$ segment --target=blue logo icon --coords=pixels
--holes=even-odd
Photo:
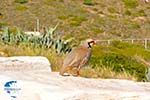
[[[22,89],[18,87],[18,85],[17,81],[9,81],[5,83],[4,86],[4,91],[6,91],[6,93],[10,95],[11,98],[17,98],[17,96],[19,92],[19,91]]]

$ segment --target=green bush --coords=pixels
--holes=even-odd
[[[84,0],[84,4],[87,5],[93,5],[93,4],[92,0]]]
[[[28,9],[25,5],[16,5],[16,10],[20,11],[24,11]]]
[[[15,0],[16,4],[17,3],[23,4],[28,2],[28,0]]]
[[[134,13],[133,12],[133,16],[137,17],[140,16],[147,16],[144,10],[140,10],[138,11]]]
[[[147,81],[146,74],[147,70],[147,66],[141,63],[141,61],[138,61],[136,58],[136,56],[139,56],[144,58],[145,59],[150,59],[150,51],[145,50],[141,45],[137,45],[125,42],[117,41],[113,41],[115,42],[110,42],[112,43],[108,46],[97,46],[93,48],[93,52],[91,60],[90,58],[90,63],[89,63],[91,67],[92,68],[97,71],[98,75],[100,75],[101,78],[118,78],[117,74],[122,75],[121,78],[125,78],[125,79],[130,77],[130,79],[133,79],[139,81]],[[104,76],[103,74],[104,72]],[[114,74],[115,72],[115,76]]]
[[[108,7],[108,11],[111,13],[117,13],[117,10],[113,7]]]
[[[123,42],[115,40],[115,41],[112,42],[111,46],[116,47],[114,48],[120,49],[133,48],[137,47],[137,45],[135,45],[125,42]]]
[[[126,10],[125,11],[125,15],[131,16],[132,14],[132,12],[128,9]]]
[[[139,29],[140,27],[139,23],[136,22],[132,22],[132,24],[131,22],[129,26],[128,24],[128,28],[131,29]]]
[[[91,62],[94,69],[104,69],[104,68],[108,69],[112,69],[113,72],[118,73],[128,73],[134,77],[138,78],[137,79],[137,81],[142,81],[146,80],[146,76],[145,75],[146,71],[146,67],[140,63],[136,61],[136,60],[131,57],[128,57],[124,55],[116,53],[106,53],[108,54],[104,54],[103,56],[96,56],[92,57]],[[99,68],[94,68],[97,67]]]
[[[70,25],[73,26],[80,26],[82,22],[87,20],[85,16],[73,16],[72,18],[71,16]]]
[[[138,6],[138,4],[137,0],[121,0],[124,2],[125,6],[130,8],[134,8]]]

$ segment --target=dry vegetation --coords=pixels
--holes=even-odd
[[[60,22],[59,30],[57,31],[61,32],[64,37],[78,37],[78,39],[83,39],[88,37],[111,38],[116,37],[123,38],[144,37],[149,36],[150,26],[150,9],[149,5],[141,1],[143,0],[89,0],[85,0],[85,4],[83,0],[41,0],[3,0],[0,4],[0,17],[0,26],[7,25],[11,26],[12,27],[19,27],[26,31],[29,30],[34,30],[34,29],[36,25],[36,19],[40,19],[41,24],[41,28],[43,26],[49,26],[53,27],[56,23]],[[24,3],[20,3],[17,1],[24,1]],[[91,5],[85,5],[86,3],[89,4],[91,3]]]

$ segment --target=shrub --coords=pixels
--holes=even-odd
[[[140,16],[147,16],[144,10],[140,10],[138,11],[134,13],[133,12],[133,16],[137,17]]]
[[[20,11],[24,11],[28,9],[25,5],[16,5],[16,10]]]
[[[136,58],[137,55],[143,57],[145,58],[143,59],[150,59],[150,52],[144,49],[142,46],[129,43],[125,42],[115,41],[114,42],[110,42],[112,43],[108,46],[97,46],[93,48],[93,52],[92,57],[90,60],[89,64],[91,67],[91,68],[95,70],[99,77],[104,78],[116,78],[131,79],[139,81],[147,81],[147,77],[145,73],[147,72],[147,67],[139,61]]]
[[[28,2],[28,0],[15,0],[16,4],[17,3],[23,4]]]
[[[121,0],[124,2],[125,6],[130,8],[134,8],[138,6],[138,4],[137,0]]]
[[[108,53],[106,54],[102,55],[104,56],[98,56],[92,57],[91,61],[92,65],[93,68],[96,69],[100,69],[98,70],[105,69],[112,69],[112,72],[119,73],[128,73],[134,77],[136,77],[138,81],[141,81],[146,80],[146,76],[145,75],[146,71],[146,67],[140,63],[139,63],[134,59],[132,57],[128,57],[124,55],[116,53]],[[94,67],[96,66],[97,68]]]
[[[80,26],[82,22],[87,20],[85,16],[74,16],[71,18],[70,25],[73,26]]]
[[[117,10],[113,7],[108,7],[108,11],[111,13],[117,13]]]
[[[121,42],[116,40],[114,41],[113,41],[111,45],[116,48],[119,49],[134,48],[135,46],[135,45],[124,42]]]
[[[84,4],[87,5],[93,5],[93,4],[92,0],[84,0]]]
[[[125,11],[125,15],[131,16],[132,14],[132,12],[128,9]]]

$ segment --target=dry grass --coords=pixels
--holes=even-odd
[[[122,59],[122,53],[124,53],[124,52],[116,51],[119,49],[112,49],[112,47],[106,47],[102,49],[102,47],[97,47],[93,50],[95,51],[91,59],[88,67],[84,67],[80,72],[82,77],[93,78],[107,78],[120,79],[124,79],[140,81],[145,81],[145,78],[143,74],[145,74],[144,71],[144,66],[140,64],[140,61],[136,62],[135,60],[131,61],[128,61],[132,59],[126,59],[129,57]],[[32,46],[31,44],[24,44],[22,43],[18,45],[8,45],[0,43],[0,55],[5,56],[44,56],[48,58],[52,65],[52,70],[55,71],[59,71],[60,67],[62,66],[62,62],[65,56],[64,54],[59,54],[59,55],[56,53],[51,49],[41,48]],[[117,58],[112,58],[111,54],[108,53],[111,51],[120,53]],[[147,51],[142,51],[139,53],[145,53],[147,54]],[[115,59],[119,60],[120,63],[114,62],[117,60]],[[105,59],[105,55],[108,58],[110,59],[108,60]],[[123,57],[129,56],[129,54],[131,55],[131,53],[127,52],[129,53],[128,55],[124,56]],[[106,66],[110,61],[111,65]],[[121,63],[123,68],[120,69],[120,65]],[[102,64],[103,59],[107,61],[103,63]],[[119,47],[122,47],[122,44],[120,44]],[[135,50],[138,48],[131,48]],[[130,46],[124,46],[127,47],[132,47]],[[145,56],[149,57],[149,55],[147,55]],[[124,47],[123,50],[125,50],[126,51]],[[140,50],[141,48],[137,49]],[[130,52],[132,52],[131,49]],[[110,54],[109,55],[108,57],[107,55]],[[135,73],[130,73],[133,72]],[[108,54],[106,54],[107,52]],[[104,55],[104,59],[103,57]],[[121,60],[120,58],[121,56]],[[141,71],[142,69],[143,71]],[[140,66],[137,66],[138,65]],[[137,72],[138,71],[140,72]]]
[[[62,54],[63,55],[59,55],[52,50],[50,49],[43,48],[39,48],[27,45],[28,44],[21,44],[17,46],[15,45],[8,45],[0,44],[0,55],[3,56],[42,56],[47,57],[50,62],[52,65],[52,70],[55,71],[57,70],[58,71],[62,64],[62,60],[64,55]]]
[[[90,68],[85,68],[81,70],[81,76],[89,78],[99,78],[110,79],[108,78],[113,79],[124,79],[137,81],[138,79],[138,78],[130,74],[125,71],[121,72],[122,73],[117,73],[112,70],[114,69],[104,67],[100,69],[93,69],[89,67]]]
[[[145,4],[141,1],[143,0],[136,1],[138,0],[92,0],[93,5],[85,5],[83,1],[79,0],[29,0],[27,3],[23,4],[15,3],[14,0],[3,0],[3,1],[0,5],[0,13],[2,17],[0,17],[0,23],[5,23],[5,25],[8,25],[12,27],[16,26],[19,27],[24,30],[34,30],[34,29],[36,25],[36,18],[40,19],[41,25],[42,26],[48,26],[52,27],[57,24],[56,23],[60,22],[60,24],[58,30],[65,38],[67,34],[72,34],[72,37],[75,37],[79,39],[83,39],[89,37],[106,38],[121,37],[119,38],[141,37],[150,36],[149,33],[150,29],[149,24],[150,13],[149,4]],[[134,4],[131,3],[134,2]]]

